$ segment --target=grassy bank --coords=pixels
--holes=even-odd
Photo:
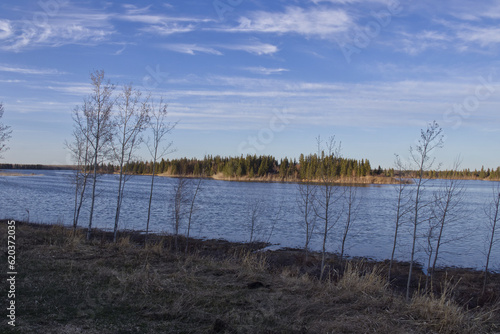
[[[16,227],[16,259],[18,271],[16,286],[17,325],[13,333],[329,333],[488,333],[500,330],[498,291],[500,280],[498,275],[493,276],[486,296],[476,295],[480,289],[480,273],[463,270],[442,270],[434,284],[436,295],[423,295],[416,292],[411,302],[407,303],[400,293],[407,265],[401,263],[396,266],[391,285],[386,283],[385,263],[352,262],[342,269],[333,254],[328,261],[329,275],[326,281],[318,282],[319,254],[312,254],[306,263],[301,252],[296,250],[283,250],[272,252],[257,252],[264,244],[240,244],[218,240],[204,241],[189,239],[189,249],[185,252],[186,239],[180,239],[176,252],[172,236],[152,236],[148,247],[144,247],[143,236],[136,233],[122,233],[118,244],[112,244],[110,233],[95,231],[92,241],[86,242],[82,230],[73,236],[71,231],[61,226],[25,224],[17,222]],[[3,246],[7,244],[7,226],[4,220],[0,225]],[[413,285],[416,291],[423,278],[417,268]],[[7,306],[7,290],[3,284],[2,304]],[[3,320],[0,331],[8,333],[10,329]],[[7,264],[7,252],[2,252],[2,263]]]

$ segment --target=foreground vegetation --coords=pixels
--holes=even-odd
[[[497,274],[491,277],[486,295],[480,296],[480,273],[461,270],[442,270],[436,277],[433,294],[419,294],[417,290],[422,278],[420,270],[416,269],[413,282],[413,298],[407,303],[400,292],[405,284],[408,266],[400,263],[394,267],[392,284],[387,284],[385,263],[354,261],[341,267],[333,254],[328,259],[326,280],[319,281],[319,254],[312,254],[306,263],[300,251],[257,252],[264,244],[238,244],[218,240],[208,241],[191,240],[189,250],[185,250],[185,240],[180,240],[177,252],[171,236],[150,235],[148,247],[144,248],[144,236],[136,233],[121,233],[117,243],[112,243],[113,234],[95,230],[87,243],[83,230],[73,235],[72,230],[61,226],[25,224],[17,222],[16,234],[18,276],[16,300],[18,317],[14,333],[316,333],[430,333],[487,333],[500,331],[499,294],[500,279]],[[0,223],[2,243],[6,244],[6,221]],[[4,321],[1,332],[9,330]],[[2,252],[2,261],[6,264],[6,254]],[[7,293],[1,293],[5,304]]]

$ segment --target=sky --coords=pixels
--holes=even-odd
[[[0,5],[0,98],[6,112],[0,122],[11,126],[13,133],[1,163],[72,164],[71,157],[64,144],[72,138],[72,112],[90,92],[90,73],[101,69],[119,92],[123,84],[131,84],[157,101],[161,98],[168,103],[169,119],[178,123],[170,138],[176,151],[167,158],[190,157],[203,158],[205,154],[231,156],[252,154],[294,158],[317,151],[316,137],[327,138],[333,135],[342,146],[341,154],[348,158],[369,159],[373,166],[392,167],[395,154],[406,157],[429,122],[437,121],[445,134],[443,148],[432,153],[443,168],[450,168],[459,155],[464,168],[498,167],[500,160],[500,1],[323,0],[283,1],[246,0],[164,1],[91,1],[41,0],[37,1],[3,1]],[[137,155],[150,160],[147,150],[141,148]]]

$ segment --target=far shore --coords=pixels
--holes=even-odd
[[[325,181],[318,179],[300,179],[293,177],[287,177],[283,178],[278,175],[267,175],[262,177],[236,176],[229,177],[220,172],[210,176],[195,175],[191,174],[187,175],[179,175],[168,172],[164,172],[156,175],[161,177],[180,178],[188,178],[197,179],[201,178],[225,181],[248,182],[273,183],[301,183],[320,184]],[[328,180],[328,183],[343,185],[360,185],[358,186],[369,185],[399,184],[399,180],[397,176],[374,175],[366,175],[368,176],[344,177]],[[44,174],[28,173],[20,173],[16,171],[10,172],[7,168],[0,171],[0,176],[39,176]],[[75,166],[66,165],[62,166],[48,165],[39,165],[41,170],[75,170]],[[486,178],[482,179],[477,177],[456,177],[454,178],[430,178],[433,179],[444,179],[488,181],[498,182],[500,179],[492,178]],[[151,173],[136,174],[128,173],[124,173],[128,175],[136,175],[151,176]],[[405,182],[409,184],[414,182],[408,177]],[[115,171],[113,174],[120,174]],[[104,174],[112,174],[110,173],[104,172]]]
[[[0,176],[37,176],[42,174],[28,173],[30,174],[25,173],[11,172],[0,171]]]

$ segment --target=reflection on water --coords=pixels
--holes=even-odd
[[[303,247],[305,236],[297,203],[297,184],[278,183],[232,182],[211,180],[203,180],[202,191],[198,194],[191,235],[208,238],[222,238],[233,241],[248,241],[250,237],[251,208],[258,202],[256,234],[259,239],[286,247]],[[14,171],[19,173],[38,174],[33,176],[0,176],[0,218],[27,219],[29,213],[30,221],[47,223],[60,222],[71,225],[73,214],[74,191],[71,181],[72,171]],[[389,258],[391,253],[395,218],[396,191],[392,185],[359,186],[357,193],[362,200],[346,245],[349,256],[363,256],[379,259]],[[484,210],[492,195],[492,182],[476,181],[464,181],[467,188],[466,202],[461,207],[461,220],[445,230],[445,242],[441,247],[439,264],[481,268],[484,264],[487,233],[485,225],[487,220]],[[121,216],[120,229],[145,230],[150,184],[150,176],[137,176],[128,181]],[[176,179],[159,177],[155,182],[155,189],[150,227],[155,232],[172,232],[171,197]],[[94,221],[94,227],[113,229],[116,204],[117,176],[105,175],[99,179]],[[396,257],[401,260],[408,260],[411,244],[410,236],[411,226],[407,224],[402,226]],[[341,219],[329,234],[328,250],[334,252],[340,249]],[[321,250],[321,227],[317,226],[310,245],[315,250]],[[500,270],[500,255],[497,244],[492,256],[493,269]],[[416,259],[422,264],[425,260],[425,241],[422,237]],[[80,226],[87,226],[89,199],[84,205],[80,222]],[[442,180],[430,180],[425,193],[430,196]],[[425,222],[420,230],[424,232]]]

